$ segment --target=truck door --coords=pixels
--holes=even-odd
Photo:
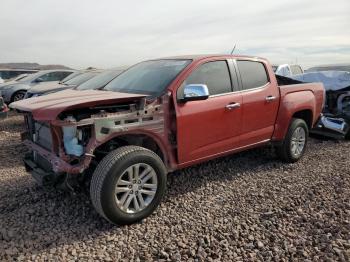
[[[264,63],[258,61],[242,60],[236,61],[241,78],[242,100],[242,125],[241,146],[245,146],[261,142],[270,139],[273,133],[279,105],[279,98],[280,96],[278,87],[276,83],[271,83],[266,66]]]
[[[241,109],[242,97],[238,91],[238,82],[235,70],[232,61],[222,60],[206,62],[200,65],[186,78],[177,91],[177,99],[183,98],[183,92],[185,85],[192,84],[203,84],[207,85],[209,92],[209,99],[198,101],[181,102],[177,103],[177,130],[178,152],[178,159],[180,164],[192,162],[196,160],[204,159],[217,154],[234,149],[239,146],[239,137],[241,125]]]

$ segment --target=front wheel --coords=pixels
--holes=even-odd
[[[26,92],[24,91],[18,91],[15,93],[14,94],[12,98],[12,102],[14,102],[19,101],[24,99],[25,97]]]
[[[147,149],[136,146],[126,146],[117,149],[111,152],[100,162],[92,176],[90,188],[90,193],[92,202],[98,213],[114,224],[130,224],[138,221],[150,215],[157,207],[160,203],[165,192],[166,186],[166,169],[162,161],[157,154]]]
[[[305,121],[301,119],[293,118],[291,122],[286,136],[282,144],[276,148],[277,154],[279,158],[285,162],[293,163],[298,161],[303,155],[305,151],[309,134],[308,127]]]

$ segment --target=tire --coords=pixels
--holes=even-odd
[[[298,161],[303,155],[305,151],[307,144],[309,132],[308,127],[305,121],[301,119],[293,118],[291,122],[286,136],[281,145],[276,148],[276,152],[278,157],[283,161],[289,163],[293,163]],[[300,139],[296,138],[299,134]],[[302,144],[302,140],[304,141]]]
[[[13,94],[12,97],[11,101],[14,102],[21,100],[23,100],[25,96],[26,92],[27,91],[21,91],[23,90],[19,91],[18,91]]]
[[[148,217],[157,207],[160,203],[165,193],[166,187],[166,179],[167,171],[163,162],[157,154],[147,149],[136,146],[123,146],[109,153],[98,165],[92,176],[90,187],[90,194],[93,205],[98,213],[112,223],[121,225],[134,223]],[[133,170],[138,170],[140,176],[135,177],[137,173]],[[143,202],[139,199],[142,198]]]

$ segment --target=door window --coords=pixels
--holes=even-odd
[[[230,75],[227,63],[226,61],[216,61],[212,62],[209,62],[202,65],[196,69],[191,74],[182,84],[178,91],[177,98],[182,100],[184,91],[184,87],[189,84],[203,84],[207,85],[209,91],[209,95],[214,95],[227,93],[232,91]]]
[[[243,90],[246,90],[261,87],[265,85],[269,82],[268,76],[264,65],[260,62],[251,61],[247,61],[239,60],[241,61],[237,61],[237,63],[241,77],[242,80]]]

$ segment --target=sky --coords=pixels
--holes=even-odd
[[[126,1],[112,0],[30,0],[1,0],[0,11],[0,62],[37,62],[41,64],[61,64],[78,69],[89,67],[107,68],[130,65],[144,60],[173,55],[230,53],[234,45],[237,45],[234,53],[264,57],[277,64],[288,63],[297,63],[306,68],[314,65],[340,63],[350,63],[350,0],[288,0],[252,0],[178,0],[174,1],[162,0],[130,0]]]

